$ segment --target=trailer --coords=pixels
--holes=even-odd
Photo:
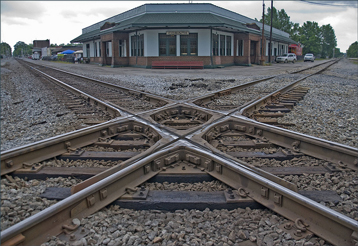
[[[32,56],[32,59],[35,60],[39,60],[40,58],[40,54],[38,52],[34,52]]]

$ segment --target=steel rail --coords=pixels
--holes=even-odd
[[[186,102],[190,102],[198,106],[198,104],[201,104],[206,102],[210,102],[212,99],[220,97],[220,96],[232,94],[236,92],[246,88],[254,85],[261,82],[267,81],[269,80],[277,77],[281,75],[274,75],[276,76],[272,76],[265,78],[249,82],[236,86],[230,87],[225,89],[219,90],[209,94],[195,98],[184,100]]]
[[[21,234],[25,237],[22,243],[26,245],[38,245],[44,242],[51,236],[60,233],[63,225],[67,223],[71,224],[71,219],[76,218],[81,218],[85,217],[109,204],[126,193],[126,188],[133,188],[139,185],[160,171],[153,171],[149,168],[142,169],[147,164],[148,160],[154,160],[168,151],[166,150],[161,150],[148,157],[141,160],[103,179],[71,196],[32,216],[1,232],[1,244]],[[146,169],[148,172],[144,173]]]
[[[242,166],[241,171],[245,170],[253,175],[265,180],[256,184],[251,182],[247,183],[247,174],[239,176],[236,172],[232,172],[232,168],[237,167],[239,162],[231,161],[214,153],[209,153],[204,150],[198,150],[196,145],[196,150],[191,152],[197,151],[203,155],[207,154],[214,163],[205,169],[210,174],[235,188],[240,185],[249,191],[252,197],[267,207],[274,210],[280,210],[280,214],[292,220],[301,219],[310,226],[307,228],[317,235],[336,245],[347,244],[353,243],[353,239],[357,239],[357,222],[344,216],[310,200],[297,194],[290,197],[289,195],[291,191],[285,188],[281,189],[282,187],[271,181],[261,177],[253,170],[249,170],[247,166]],[[261,130],[260,136],[268,138],[272,135],[269,134],[277,135],[282,131],[290,132],[290,131],[245,119],[247,121],[256,125],[253,129],[253,133],[257,133]],[[288,148],[293,147],[294,140],[297,140],[297,136],[314,138],[303,134],[292,132],[294,136],[287,141],[283,141]],[[92,200],[86,198],[86,202],[70,211],[78,212],[81,209],[85,209],[85,204]],[[301,137],[299,146],[302,153],[302,148],[310,149],[311,147],[304,142]],[[333,145],[340,147],[349,147],[347,146],[339,146],[339,144],[326,141],[327,146]],[[213,122],[209,125],[204,126],[199,131],[203,131],[203,128],[213,127]],[[140,160],[141,161],[146,160],[160,152],[156,152],[150,156]],[[294,208],[298,208],[301,214],[291,211]],[[243,120],[243,116],[233,116],[239,119]],[[179,143],[183,144],[185,140],[177,140]],[[321,139],[316,139],[319,146]],[[356,149],[352,148],[351,149],[356,155]],[[104,193],[100,191],[99,198]],[[175,151],[170,148],[169,152]],[[328,153],[332,151],[329,147]],[[164,149],[161,151],[168,151],[168,149]],[[154,169],[152,163],[150,168]],[[233,165],[225,165],[228,163]],[[307,203],[309,208],[306,208]],[[302,206],[304,211],[302,212]]]
[[[293,221],[302,220],[305,228],[320,237],[335,245],[353,245],[358,236],[358,222],[316,202],[280,185],[264,178],[252,172],[245,167],[240,167],[240,165],[221,158],[213,153],[209,153],[201,149],[196,149],[197,152],[210,157],[214,164],[209,172],[209,174],[224,182],[235,189],[244,188],[249,197],[260,203],[266,207]]]
[[[109,113],[115,117],[120,117],[121,115],[121,111],[109,104],[101,100],[73,87],[39,70],[33,67],[29,67],[38,73],[44,76],[57,85],[69,90],[74,94],[82,98],[92,105],[99,107],[103,110]]]
[[[279,75],[271,76],[261,79],[249,82],[246,83],[241,85],[235,86],[220,90],[214,92],[206,95],[184,100],[184,102],[190,102],[196,104],[200,102],[201,103],[208,102],[212,100],[212,98],[216,98],[222,95],[225,95],[225,93],[231,94],[241,90],[245,88],[256,84],[262,82],[281,76],[282,74]],[[318,66],[325,65],[326,63],[333,62],[330,60],[319,64],[290,73],[288,74],[293,74],[308,70],[314,68]]]
[[[265,105],[275,100],[279,95],[284,93],[295,87],[298,83],[306,79],[323,71],[340,60],[336,59],[333,63],[323,68],[317,72],[312,74],[310,74],[299,79],[294,81],[288,85],[275,91],[264,97],[252,103],[241,109],[240,108],[239,114],[249,117],[253,114],[253,112],[257,110],[264,105]],[[233,113],[235,112],[230,112]]]
[[[41,65],[35,63],[27,62],[35,65],[41,67],[51,69],[55,71],[60,72],[71,75],[77,77],[92,81],[93,82],[103,85],[105,85],[112,88],[121,90],[133,95],[137,96],[141,98],[145,98],[149,99],[149,102],[154,103],[156,103],[162,101],[166,103],[166,104],[174,102],[173,101],[173,100],[157,95],[150,93],[128,88],[123,86],[116,85],[108,82],[102,81],[92,78],[77,74],[63,70],[49,66],[45,66]]]
[[[324,64],[329,63],[333,61],[331,60],[327,60],[329,61],[322,62],[324,63],[316,64],[313,66],[296,71],[292,72],[290,73],[292,74],[299,73],[304,71],[318,67],[322,65],[326,65]],[[339,59],[334,59],[333,62],[335,63],[336,60],[341,60]]]
[[[267,207],[293,221],[300,220],[307,229],[331,243],[338,245],[349,245],[353,243],[358,228],[356,221],[315,202],[300,195],[252,172],[246,166],[242,166],[236,162],[221,158],[213,153],[200,149],[184,140],[179,140],[168,152],[168,148],[157,152],[141,160],[82,190],[66,199],[11,227],[1,232],[2,244],[20,235],[25,245],[33,245],[41,243],[53,235],[57,235],[65,224],[71,223],[72,219],[76,218],[81,219],[106,206],[126,193],[126,188],[134,188],[165,169],[163,168],[171,165],[182,159],[192,158],[195,164],[199,166],[209,174],[236,189],[243,188],[248,196]],[[196,156],[201,159],[201,163],[197,162]]]
[[[187,136],[191,139],[201,144],[215,152],[220,152],[208,143],[207,139],[211,132],[215,132],[219,131],[217,134],[223,133],[228,130],[236,130],[250,136],[254,136],[260,139],[267,140],[274,144],[296,152],[300,152],[306,155],[331,162],[337,165],[338,169],[340,168],[344,169],[348,168],[355,171],[358,171],[358,149],[356,148],[341,144],[318,138],[278,127],[269,125],[249,119],[243,116],[231,115],[233,116],[224,118],[211,125],[201,129],[196,135]],[[216,129],[222,129],[222,131]]]
[[[24,163],[31,164],[40,162],[50,158],[52,158],[67,152],[70,149],[77,149],[95,142],[100,138],[108,138],[116,136],[121,132],[123,127],[130,129],[134,129],[134,126],[139,126],[143,129],[147,128],[152,135],[153,138],[163,139],[164,142],[171,141],[170,135],[161,134],[163,135],[158,134],[153,128],[148,126],[148,124],[144,124],[127,118],[122,118],[103,123],[60,135],[16,148],[1,152],[1,176],[9,173],[21,168]]]

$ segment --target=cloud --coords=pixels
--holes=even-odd
[[[37,20],[41,17],[42,17],[46,10],[41,4],[40,2],[14,1],[1,1],[1,13],[2,21],[4,21],[10,24],[15,18],[19,20],[20,19],[28,19]]]
[[[117,15],[126,11],[132,8],[133,7],[124,8],[126,7],[117,8],[110,5],[107,7],[98,7],[91,9],[89,9],[86,11],[82,13],[87,16],[91,15],[92,16],[96,16],[104,18],[109,18],[113,16]]]
[[[77,18],[79,14],[77,11],[69,10],[63,10],[58,14],[64,18],[69,18],[69,19],[73,18]]]

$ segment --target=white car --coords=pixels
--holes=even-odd
[[[291,62],[293,63],[297,61],[297,58],[295,54],[293,53],[286,53],[288,54],[284,54],[280,56],[276,57],[276,62],[285,62],[283,63]]]
[[[309,61],[314,62],[315,58],[315,56],[311,53],[307,53],[304,57],[304,62]]]

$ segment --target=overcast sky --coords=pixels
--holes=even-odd
[[[51,1],[5,1],[1,0],[1,42],[7,42],[12,48],[19,40],[29,44],[36,40],[42,40],[49,39],[52,44],[68,43],[82,33],[83,28],[115,15],[139,6],[146,3],[166,3],[166,1]],[[350,1],[280,1],[274,1],[274,7],[279,10],[284,9],[292,22],[302,24],[307,21],[313,21],[317,22],[319,26],[330,24],[333,28],[337,38],[337,47],[344,53],[352,43],[358,40],[357,33],[357,16],[358,8],[356,0]],[[213,4],[241,14],[248,17],[260,19],[262,15],[262,1],[239,1],[207,1]],[[266,9],[271,6],[271,0],[265,0]],[[176,1],[173,3],[187,3],[190,1]],[[192,3],[204,3],[205,1],[197,1],[193,0]]]

